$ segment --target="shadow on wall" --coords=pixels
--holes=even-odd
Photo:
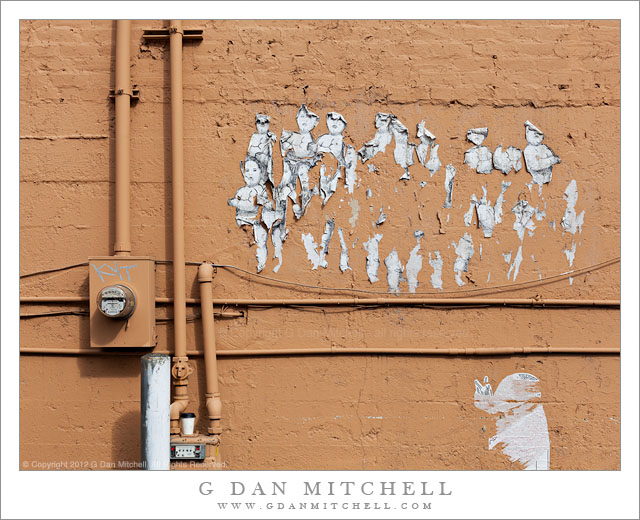
[[[138,433],[140,432],[140,410],[125,412],[115,422],[112,429],[111,459],[116,465],[116,469],[139,469],[136,465],[140,460],[140,437]]]
[[[139,351],[139,357],[130,355],[115,354],[112,356],[107,356],[110,351],[119,352],[123,349],[99,349],[106,354],[104,356],[88,357],[79,356],[76,361],[81,377],[89,377],[98,379],[111,378],[119,379],[126,378],[134,378],[139,379],[140,373],[140,358],[151,351],[147,349]],[[139,390],[137,394],[139,400]]]

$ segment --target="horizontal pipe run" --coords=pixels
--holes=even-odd
[[[525,347],[515,348],[511,347],[463,348],[338,348],[325,347],[327,348],[264,349],[228,349],[215,351],[217,356],[233,356],[237,357],[307,355],[355,355],[360,354],[383,355],[449,355],[458,356],[489,355],[563,354],[600,355],[620,355],[620,347],[606,348],[554,347]],[[138,350],[128,350],[106,351],[90,349],[43,348],[20,348],[20,354],[71,355],[141,355]],[[204,351],[188,351],[186,355],[198,357],[204,355]],[[153,353],[162,354],[172,354],[167,351],[157,350]]]
[[[213,305],[240,306],[271,306],[275,307],[296,306],[369,306],[380,305],[403,306],[420,305],[441,306],[472,305],[503,306],[557,307],[597,307],[620,308],[620,300],[531,299],[524,298],[514,299],[462,298],[392,298],[348,298],[312,299],[213,299]],[[57,303],[88,302],[88,297],[68,296],[49,297],[43,296],[21,297],[20,303]],[[156,303],[167,304],[173,303],[173,298],[159,297],[155,299]],[[199,305],[201,300],[197,298],[186,298],[186,304]]]

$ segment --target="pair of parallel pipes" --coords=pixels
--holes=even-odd
[[[170,48],[172,191],[173,262],[174,357],[171,371],[174,389],[174,400],[170,406],[170,434],[180,434],[180,415],[188,407],[188,378],[192,371],[187,353],[186,328],[186,298],[184,236],[184,211],[183,88],[182,67],[183,29],[181,20],[171,20],[169,31]],[[115,232],[114,255],[131,256],[130,219],[130,106],[133,93],[130,74],[131,21],[118,19],[116,27],[115,120],[116,157],[115,178]],[[206,402],[209,419],[208,434],[220,435],[221,402],[218,384],[211,282],[214,268],[204,263],[199,270],[205,348]]]

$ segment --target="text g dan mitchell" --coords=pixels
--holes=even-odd
[[[445,481],[434,482],[420,481],[366,481],[362,482],[350,481],[335,482],[331,481],[306,482],[291,484],[299,487],[295,490],[296,494],[301,493],[306,496],[330,496],[334,497],[347,496],[439,496],[447,496],[452,494]],[[256,482],[240,481],[231,481],[214,489],[211,482],[205,481],[199,484],[199,493],[203,495],[212,495],[221,494],[233,496],[286,496],[290,486],[287,481]]]

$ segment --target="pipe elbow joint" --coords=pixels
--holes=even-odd
[[[199,265],[198,271],[198,281],[201,283],[211,282],[213,278],[214,269],[212,264],[206,262]]]
[[[178,421],[182,412],[186,409],[189,402],[188,399],[182,399],[180,400],[176,400],[171,403],[170,408],[170,421]]]

